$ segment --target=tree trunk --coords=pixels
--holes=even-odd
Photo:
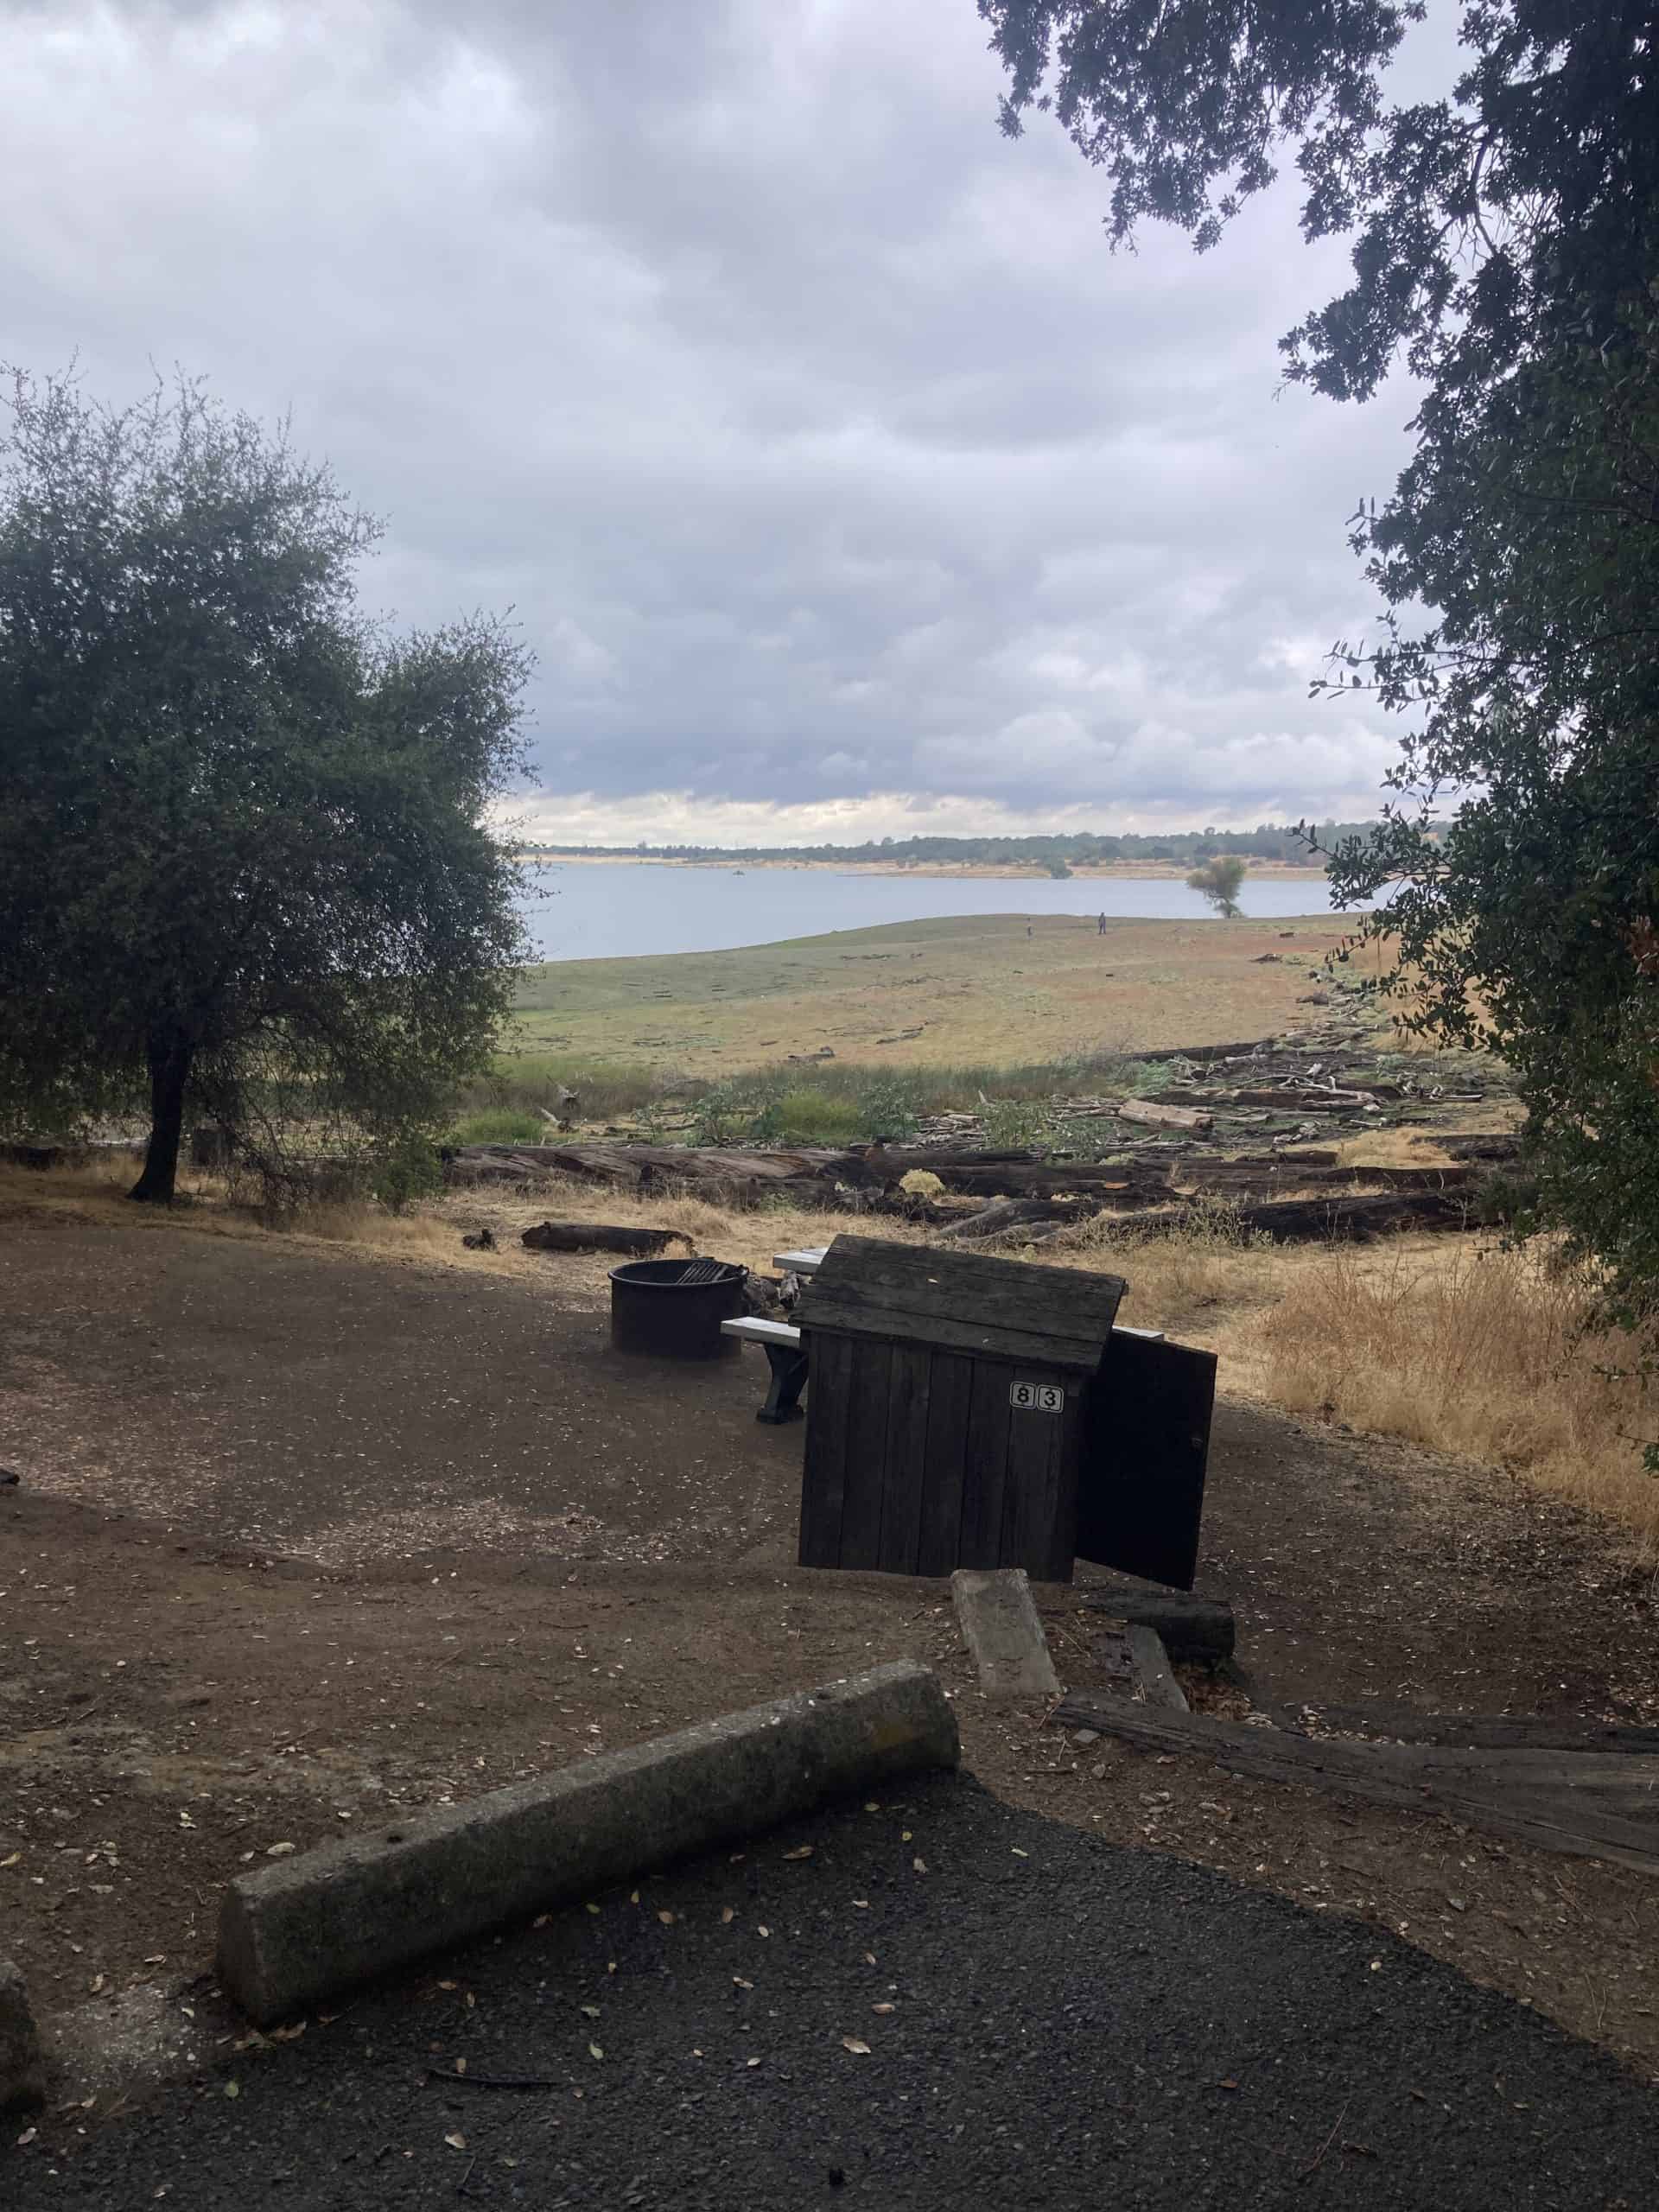
[[[151,1032],[148,1051],[151,1094],[151,1128],[143,1168],[138,1180],[128,1195],[133,1201],[168,1204],[174,1200],[183,1122],[185,1095],[194,1058],[194,1043],[179,1029],[171,1026]]]

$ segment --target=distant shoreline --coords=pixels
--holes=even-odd
[[[779,859],[771,857],[704,859],[658,855],[559,851],[526,846],[518,849],[521,859],[541,867],[649,866],[727,874],[785,872],[943,879],[987,878],[1034,883],[1060,880],[1143,879],[1184,881],[1190,864],[1179,861],[1141,860],[1071,864],[1070,878],[1054,878],[1027,863],[925,861],[905,864],[896,862]],[[1265,861],[1247,862],[1247,879],[1324,882],[1326,872],[1323,865],[1303,865]]]

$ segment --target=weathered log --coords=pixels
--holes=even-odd
[[[1200,1065],[1219,1060],[1268,1052],[1278,1040],[1268,1039],[1207,1045],[1144,1049],[1130,1048],[1122,1057],[1140,1062],[1160,1063],[1179,1058]]]
[[[976,1241],[1036,1224],[1069,1225],[1093,1217],[1090,1205],[1046,1198],[998,1201],[972,1214],[955,1217],[943,1232],[941,1241]]]
[[[1477,1227],[1470,1207],[1453,1192],[1429,1191],[1368,1196],[1333,1196],[1300,1199],[1273,1199],[1237,1208],[1236,1217],[1243,1229],[1265,1234],[1277,1243],[1345,1238],[1358,1242],[1401,1230],[1459,1230]]]
[[[490,1184],[521,1185],[540,1181],[545,1171],[512,1160],[501,1159],[479,1159],[463,1154],[443,1162],[443,1179],[452,1186],[470,1187]]]
[[[1521,1141],[1518,1135],[1500,1133],[1447,1135],[1427,1133],[1412,1137],[1413,1144],[1436,1147],[1457,1161],[1499,1163],[1515,1160],[1520,1156]]]
[[[1077,1165],[949,1169],[940,1173],[946,1190],[957,1194],[987,1198],[1052,1198],[1071,1195],[1093,1200],[1097,1206],[1122,1211],[1165,1202],[1170,1195],[1167,1170],[1122,1167],[1103,1169]]]
[[[639,1258],[660,1253],[672,1242],[682,1243],[689,1252],[696,1250],[691,1239],[686,1233],[663,1229],[584,1223],[546,1221],[523,1232],[521,1243],[526,1249],[565,1253],[606,1251]]]
[[[1267,1087],[1242,1089],[1236,1095],[1236,1103],[1247,1106],[1275,1109],[1288,1113],[1328,1113],[1358,1114],[1370,1102],[1357,1091],[1313,1090],[1287,1090]]]
[[[1181,1180],[1203,1190],[1268,1192],[1274,1187],[1316,1189],[1339,1188],[1356,1184],[1368,1184],[1395,1192],[1468,1191],[1477,1179],[1474,1168],[1462,1165],[1418,1167],[1360,1164],[1315,1167],[1296,1160],[1280,1160],[1265,1166],[1253,1162],[1223,1160],[1194,1163],[1181,1172]]]
[[[1548,1719],[1524,1714],[1425,1713],[1408,1707],[1319,1703],[1270,1708],[1276,1725],[1298,1734],[1306,1734],[1310,1722],[1333,1730],[1411,1745],[1491,1751],[1523,1751],[1623,1754],[1651,1758],[1659,1754],[1659,1728],[1613,1724],[1579,1719]]]
[[[1165,1103],[1157,1100],[1125,1099],[1116,1109],[1118,1119],[1137,1125],[1174,1128],[1198,1132],[1208,1131],[1213,1127],[1213,1114],[1199,1109]]]
[[[1527,1845],[1659,1872],[1659,1822],[1654,1820],[1651,1763],[1624,1753],[1601,1757],[1529,1753],[1434,1753],[1421,1747],[1312,1739],[1277,1730],[1161,1711],[1121,1698],[1072,1692],[1054,1715],[1063,1725],[1095,1728],[1148,1750],[1204,1756],[1235,1775],[1304,1786],[1417,1813],[1438,1814]]]
[[[1091,1583],[1076,1593],[1082,1605],[1130,1624],[1155,1629],[1173,1658],[1217,1663],[1233,1656],[1237,1635],[1232,1607],[1224,1601],[1188,1593],[1142,1588],[1131,1583],[1115,1580],[1103,1583]]]

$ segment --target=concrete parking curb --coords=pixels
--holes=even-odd
[[[224,1986],[258,2026],[272,2024],[354,1985],[552,1905],[582,1897],[679,1856],[745,1835],[909,1770],[957,1765],[960,1747],[955,1713],[931,1669],[900,1662],[493,1792],[469,1803],[437,1808],[238,1878],[225,1893],[219,1929],[218,1967]]]
[[[1024,1569],[956,1570],[951,1576],[952,1593],[960,1627],[978,1671],[981,1689],[988,1698],[1018,1700],[1058,1696],[1060,1687]]]

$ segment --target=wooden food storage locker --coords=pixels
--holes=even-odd
[[[1104,1362],[1124,1284],[1121,1278],[842,1235],[803,1291],[798,1315],[810,1367],[799,1559],[802,1565],[944,1576],[957,1567],[1024,1567],[1034,1579],[1069,1580],[1074,1558],[1086,1391]]]

